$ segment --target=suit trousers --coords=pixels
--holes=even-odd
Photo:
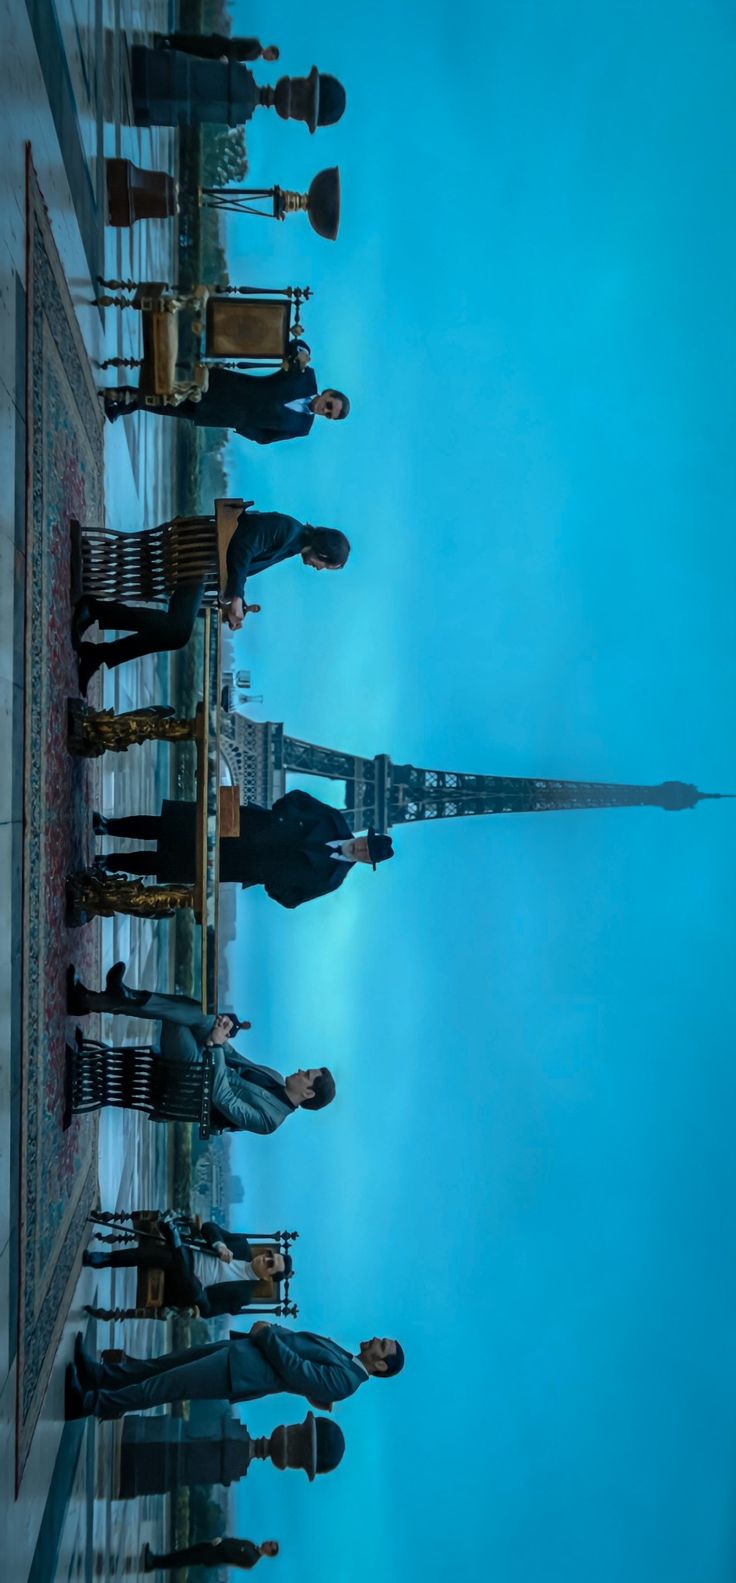
[[[108,991],[100,995],[90,994],[90,1009],[122,1014],[147,1021],[151,1020],[160,1022],[159,1048],[162,1054],[192,1065],[201,1059],[201,1050],[214,1025],[214,1015],[204,1014],[200,1003],[195,999],[182,995],[142,991],[140,999],[129,1001],[123,998],[114,1004]]]
[[[251,1569],[256,1563],[252,1560],[242,1560],[234,1562],[223,1556],[224,1545],[214,1544],[210,1541],[203,1541],[191,1546],[165,1553],[155,1553],[149,1550],[146,1570],[153,1571],[158,1569],[179,1568],[196,1565],[219,1569],[220,1565],[235,1566],[241,1569]]]
[[[103,1363],[96,1393],[95,1413],[98,1418],[116,1417],[128,1411],[141,1411],[154,1406],[184,1400],[229,1398],[231,1389],[228,1341],[220,1341],[147,1360],[127,1358],[121,1363]]]
[[[117,601],[106,601],[95,598],[90,600],[91,608],[102,630],[124,630],[134,635],[99,645],[97,651],[100,661],[110,668],[148,654],[183,648],[191,636],[195,620],[201,606],[205,590],[205,579],[180,584],[171,595],[167,611],[144,605],[130,605]]]
[[[91,1262],[94,1268],[129,1268],[162,1270],[164,1275],[164,1303],[176,1307],[194,1306],[200,1299],[201,1287],[195,1276],[191,1251],[187,1248],[173,1248],[153,1241],[134,1247],[102,1253],[94,1253]]]

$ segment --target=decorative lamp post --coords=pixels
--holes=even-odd
[[[199,192],[200,205],[238,214],[248,214],[283,221],[289,213],[306,212],[312,229],[319,235],[330,240],[336,240],[339,227],[341,194],[339,168],[331,167],[317,173],[305,194],[275,186],[268,189],[225,187],[200,187]],[[271,204],[269,208],[257,207],[262,201]]]

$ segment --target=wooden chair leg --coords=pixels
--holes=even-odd
[[[135,309],[135,303],[126,298],[119,295],[111,295],[104,293],[98,295],[92,299],[95,306],[106,308],[111,307],[115,307],[122,311],[126,309]]]
[[[117,1233],[105,1233],[101,1231],[94,1232],[94,1239],[110,1245],[135,1245],[138,1240],[137,1235],[133,1232],[127,1231],[121,1231]]]
[[[138,368],[143,366],[143,359],[113,357],[102,361],[99,365],[100,369],[117,368]]]
[[[85,1306],[85,1310],[90,1317],[106,1321],[113,1321],[122,1320],[136,1317],[137,1310],[124,1308],[111,1308],[99,1307],[89,1304]]]

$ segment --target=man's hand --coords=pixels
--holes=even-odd
[[[233,1261],[234,1256],[231,1249],[223,1245],[221,1245],[218,1251],[219,1260],[227,1264]]]
[[[235,596],[230,601],[226,609],[227,622],[231,630],[238,630],[242,627],[245,616],[245,611],[244,602],[241,597]]]
[[[269,1328],[269,1322],[262,1320],[258,1320],[252,1325],[248,1333],[250,1336],[254,1336],[262,1330],[268,1328]]]
[[[218,1014],[215,1018],[214,1025],[209,1038],[210,1043],[217,1046],[221,1046],[227,1042],[232,1032],[233,1026],[231,1019],[227,1016]]]

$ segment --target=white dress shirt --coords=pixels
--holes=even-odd
[[[343,843],[343,839],[332,839],[325,844],[332,849],[332,857],[337,860],[350,863],[354,860],[346,856],[341,850]]]
[[[235,1281],[257,1281],[251,1262],[239,1261],[234,1259],[228,1262],[221,1260],[215,1251],[193,1249],[194,1274],[203,1286]]]
[[[311,402],[314,397],[305,397],[295,398],[285,403],[286,407],[299,413],[303,413],[312,414]]]

